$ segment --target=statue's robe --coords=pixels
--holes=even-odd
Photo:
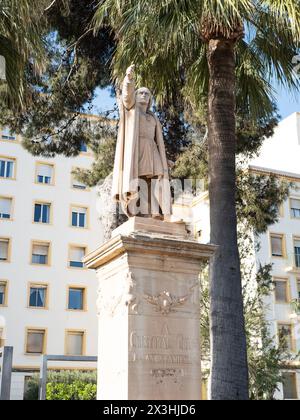
[[[131,210],[134,206],[130,206],[138,201],[139,195],[139,134],[140,110],[136,103],[136,99],[135,84],[126,77],[123,83],[122,95],[120,99],[120,120],[113,175],[112,193],[114,200],[121,203],[123,211],[130,217],[134,216]],[[163,168],[163,176],[156,180],[155,196],[163,215],[171,215],[171,196],[168,166],[161,124],[155,114],[150,114],[156,119],[155,139]]]

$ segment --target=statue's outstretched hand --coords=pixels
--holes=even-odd
[[[128,80],[133,80],[134,78],[135,69],[135,65],[134,64],[129,67],[128,68],[126,72],[126,76],[130,79]]]

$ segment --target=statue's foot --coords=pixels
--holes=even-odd
[[[179,223],[184,223],[184,220],[173,215],[165,215],[164,217],[164,221],[168,222],[169,223],[176,223],[181,224]]]
[[[158,220],[163,221],[164,219],[164,217],[160,214],[153,214],[152,217],[154,220]]]

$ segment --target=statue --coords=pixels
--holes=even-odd
[[[169,168],[173,163],[167,160],[161,124],[155,114],[150,111],[152,97],[148,88],[135,89],[134,74],[135,65],[131,65],[127,70],[122,89],[122,94],[120,100],[120,122],[116,152],[113,177],[112,193],[114,200],[121,203],[123,210],[128,217],[139,216],[171,221],[171,197],[169,173]]]

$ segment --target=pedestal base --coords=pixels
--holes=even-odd
[[[188,240],[182,226],[177,226],[177,234],[175,225],[154,220],[156,228],[161,224],[161,233],[149,231],[143,226],[143,231],[136,231],[139,220],[130,220],[130,226],[124,224],[114,233],[114,237],[95,252],[86,257],[85,263],[88,268],[96,269],[99,283],[98,309],[99,313],[99,323],[98,400],[201,400],[200,310],[199,277],[202,263],[206,262],[214,253],[215,247]],[[169,229],[173,231],[173,238]]]

